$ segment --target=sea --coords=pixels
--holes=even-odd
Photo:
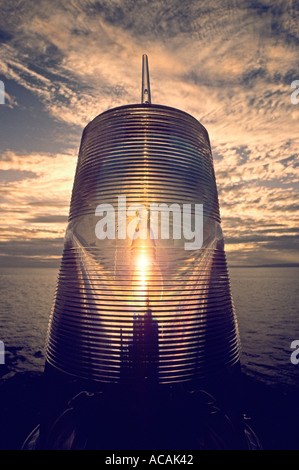
[[[299,267],[258,267],[244,268],[230,267],[230,274],[232,293],[236,311],[241,345],[241,365],[244,373],[266,384],[280,387],[286,390],[299,389],[299,365],[292,364],[291,359],[292,351],[291,346],[292,342],[299,339]],[[54,299],[57,280],[58,270],[54,268],[0,268],[0,339],[5,345],[5,365],[0,365],[0,377],[5,380],[19,372],[42,372],[44,367],[44,348],[50,313]]]

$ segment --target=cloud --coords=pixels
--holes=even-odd
[[[65,231],[73,180],[75,171],[76,159],[71,153],[62,155],[43,154],[19,155],[10,152],[3,154],[0,163],[0,175],[4,172],[19,176],[0,183],[0,239],[5,245],[8,251],[11,243],[13,247],[19,246],[21,250],[27,248],[24,253],[27,257],[31,242],[37,249],[38,244],[34,245],[36,240],[55,240],[63,236]]]
[[[27,221],[32,223],[53,224],[61,223],[65,224],[67,221],[67,217],[64,215],[54,215],[52,216],[39,216],[28,218]]]
[[[34,237],[36,238],[20,239],[21,238],[4,241],[0,241],[0,263],[2,267],[10,266],[11,267],[20,267],[25,266],[34,267],[38,267],[42,266],[47,267],[53,267],[57,268],[59,265],[63,247],[63,239],[59,237],[55,238],[42,238]]]
[[[32,178],[36,177],[35,173],[29,171],[11,170],[0,170],[0,179],[2,182],[6,182],[19,181],[23,179]]]
[[[272,126],[274,113],[280,113],[285,98],[285,108],[289,108],[290,83],[285,81],[286,72],[290,70],[290,63],[296,71],[297,52],[286,40],[271,34],[273,21],[279,22],[277,10],[268,5],[258,3],[251,5],[244,1],[234,2],[234,9],[229,1],[210,1],[208,7],[195,1],[184,4],[180,1],[174,0],[169,8],[159,1],[136,3],[131,1],[71,2],[42,2],[42,14],[31,1],[27,3],[28,12],[23,5],[22,14],[12,22],[11,28],[17,26],[16,48],[13,41],[3,45],[3,63],[7,73],[39,95],[52,115],[58,119],[83,125],[95,115],[95,101],[100,112],[114,106],[139,101],[139,86],[140,59],[143,52],[149,52],[153,81],[153,97],[157,103],[179,107],[199,117],[204,116],[212,131],[216,121],[218,129],[221,122],[233,132],[238,115],[238,126],[242,121],[245,133],[260,130],[259,122],[270,125],[265,115],[270,110]],[[55,50],[56,65],[42,67],[42,73],[34,71],[34,58],[48,56],[49,47]],[[27,51],[35,43],[31,66]],[[20,47],[18,36],[26,37],[25,46]],[[285,7],[280,5],[285,15],[292,6]],[[285,116],[279,116],[279,125]]]

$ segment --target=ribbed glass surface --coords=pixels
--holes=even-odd
[[[164,384],[207,378],[238,363],[239,359],[237,327],[231,296],[220,221],[217,191],[208,134],[203,126],[190,115],[172,108],[150,105],[133,105],[110,110],[96,117],[84,130],[80,149],[56,297],[50,321],[47,345],[47,361],[56,368],[74,376],[104,382],[132,382],[142,379]],[[178,214],[185,203],[191,206],[191,222],[195,222],[195,204],[203,204],[203,246],[199,249],[186,249],[186,237],[173,237],[173,230],[177,230],[178,220],[170,214],[169,238],[159,235],[157,239],[151,238],[152,228],[147,222],[147,239],[132,239],[124,235],[119,203],[125,197],[127,210],[134,203],[142,204],[149,212],[151,204],[175,205]],[[99,204],[110,204],[115,210],[115,239],[99,239],[95,229],[97,222],[102,218],[95,214]],[[126,219],[127,224],[137,219],[131,212]],[[161,216],[157,222],[161,230]]]

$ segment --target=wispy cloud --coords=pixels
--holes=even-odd
[[[0,178],[3,171],[11,174],[10,178],[0,183],[0,253],[1,265],[27,265],[35,265],[40,261],[49,265],[53,264],[57,265],[62,249],[62,241],[66,227],[72,183],[75,171],[76,158],[73,154],[57,155],[42,155],[38,154],[24,155],[18,155],[8,152],[3,155],[0,161]]]

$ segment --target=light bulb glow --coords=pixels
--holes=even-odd
[[[137,269],[136,267],[137,274],[137,278],[139,278],[139,282],[140,288],[141,286],[144,291],[148,286],[149,266],[149,261],[146,255],[147,254],[141,254],[138,259],[137,262]]]
[[[132,268],[133,272],[132,281],[132,295],[130,299],[131,304],[133,308],[139,306],[146,307],[151,299],[151,293],[152,283],[157,279],[154,259],[153,248],[147,246],[141,245],[142,246],[135,247],[132,256]]]

